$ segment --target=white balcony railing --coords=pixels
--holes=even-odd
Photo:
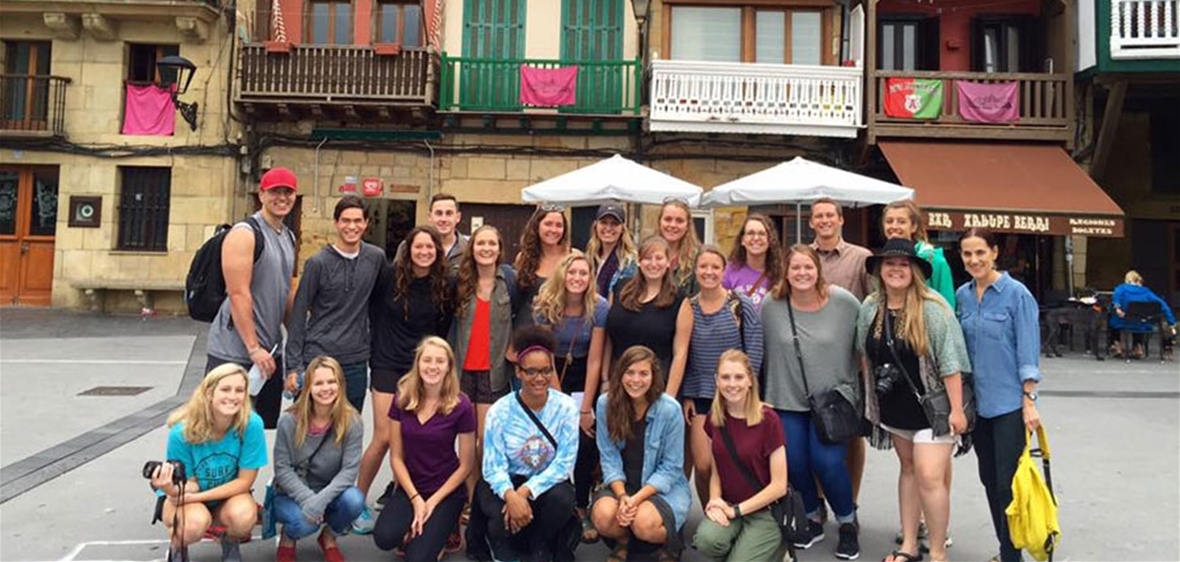
[[[1180,58],[1180,0],[1111,0],[1111,26],[1110,49],[1112,59]]]
[[[859,67],[702,62],[696,61],[658,60],[652,62],[652,79],[649,121],[651,131],[777,134],[854,138],[862,124],[862,95],[863,69]]]

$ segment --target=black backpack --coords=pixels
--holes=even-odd
[[[227,291],[221,263],[222,245],[226,236],[233,227],[229,224],[221,224],[216,229],[214,235],[203,244],[195,254],[186,278],[185,293],[184,297],[191,318],[203,322],[212,322],[227,296]],[[265,247],[265,239],[261,231],[261,226],[252,215],[245,220],[252,227],[255,236],[254,263],[258,261]]]

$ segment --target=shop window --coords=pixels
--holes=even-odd
[[[423,45],[423,35],[424,31],[422,7],[417,1],[385,0],[377,3],[374,13],[375,21],[373,26],[374,32],[373,43],[388,43],[397,44],[408,47],[419,47]]]
[[[176,82],[173,70],[165,71],[169,74],[162,74],[156,63],[165,56],[179,56],[179,46],[163,44],[128,44],[128,57],[126,81],[133,84],[171,84]]]
[[[310,0],[307,5],[304,37],[312,44],[353,44],[353,4],[348,1],[324,0]]]
[[[170,204],[171,168],[151,167],[119,167],[121,182],[118,209],[118,231],[117,250],[132,251],[166,252]]]
[[[878,29],[878,70],[891,71],[938,70],[940,66],[939,55],[939,28],[937,19],[924,17],[883,17]]]
[[[671,8],[671,32],[668,44],[670,58],[678,60],[694,60],[724,62],[755,62],[762,63],[819,65],[824,63],[823,49],[826,24],[824,11],[814,9],[767,9],[737,6],[733,7],[677,6]]]

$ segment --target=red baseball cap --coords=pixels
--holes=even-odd
[[[260,183],[260,191],[266,191],[272,189],[283,187],[297,190],[297,177],[290,169],[283,167],[275,167],[267,171],[262,177]]]

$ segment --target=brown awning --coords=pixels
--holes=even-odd
[[[1100,237],[1122,237],[1124,232],[1123,210],[1059,147],[1050,145],[999,143],[993,144],[958,142],[879,142],[879,144],[893,170],[904,185],[915,189],[915,199],[927,213],[927,225],[933,230],[962,231],[979,225],[995,231],[1053,235],[1082,235]]]

